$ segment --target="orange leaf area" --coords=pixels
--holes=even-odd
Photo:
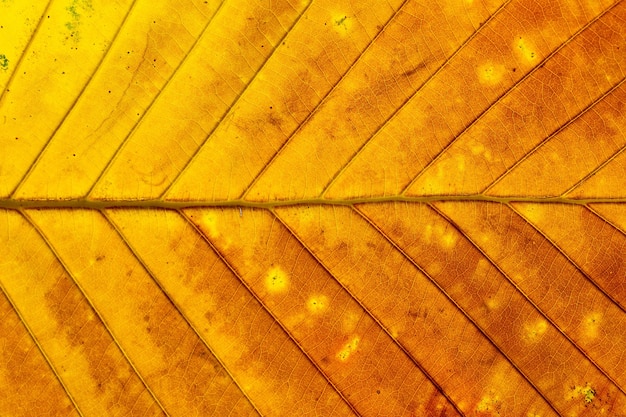
[[[60,0],[38,1],[0,0],[0,416],[187,416],[626,417],[626,32],[626,1],[555,0],[355,1],[339,0]]]

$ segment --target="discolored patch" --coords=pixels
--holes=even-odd
[[[539,60],[539,56],[537,52],[537,48],[531,40],[522,36],[516,38],[513,48],[515,53],[522,62],[527,64],[532,65],[536,64]]]
[[[281,293],[287,290],[289,285],[289,278],[287,273],[279,267],[272,267],[267,273],[265,279],[265,286],[267,290],[271,293]]]
[[[349,33],[353,25],[353,20],[347,15],[343,13],[336,13],[331,17],[332,25],[333,29],[343,35]]]
[[[323,295],[316,295],[309,297],[306,303],[307,308],[310,313],[315,314],[320,314],[327,310],[329,301],[327,297]]]
[[[535,343],[540,341],[546,332],[548,328],[548,322],[543,319],[539,319],[538,321],[527,323],[524,325],[522,338],[526,341],[531,343]]]
[[[502,406],[502,402],[498,395],[492,392],[482,397],[476,407],[476,411],[482,413],[487,413],[493,415],[498,415],[500,410]]]
[[[336,354],[337,359],[342,362],[346,362],[353,353],[357,351],[360,340],[360,336],[354,336],[349,342],[344,345],[340,351]]]
[[[602,316],[599,312],[591,312],[585,316],[582,324],[583,328],[583,333],[585,337],[592,339],[596,338],[598,336],[599,328],[601,324]]]
[[[566,398],[571,399],[581,399],[586,406],[592,403],[596,397],[596,391],[588,382],[583,385],[575,385],[570,387],[567,394],[566,393]]]
[[[477,68],[476,72],[480,83],[486,85],[490,86],[499,84],[502,80],[506,70],[504,66],[499,64],[495,64],[491,62],[487,62]]]

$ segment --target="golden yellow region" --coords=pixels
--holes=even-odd
[[[279,293],[285,291],[288,287],[289,283],[289,279],[288,274],[279,267],[273,267],[267,272],[265,279],[265,285],[267,290],[271,293]]]
[[[539,415],[538,413],[534,411],[531,411],[527,413],[527,417],[542,417],[540,413]]]
[[[494,85],[500,83],[505,73],[505,68],[503,65],[495,64],[488,62],[477,68],[477,73],[479,80],[482,84],[490,85]]]
[[[536,342],[540,340],[543,335],[544,335],[548,328],[548,324],[546,320],[541,319],[533,323],[527,323],[524,327],[524,333],[523,338],[530,342]]]
[[[344,13],[334,13],[331,19],[331,23],[333,28],[340,33],[344,35],[348,33],[352,27],[354,23],[353,21],[354,19]]]
[[[219,237],[219,233],[217,229],[217,216],[211,212],[207,212],[203,214],[201,221],[202,224],[211,237]]]
[[[450,227],[446,227],[442,225],[437,225],[434,229],[435,233],[438,238],[441,245],[448,249],[450,249],[455,245],[457,241],[457,237],[455,234],[454,229]]]
[[[596,312],[592,312],[586,316],[583,322],[584,335],[589,338],[596,338],[598,334],[598,330],[601,323],[601,319],[602,317],[600,313]]]
[[[491,413],[498,414],[498,409],[501,403],[500,398],[496,395],[487,395],[482,397],[482,398],[476,407],[476,411],[484,413]]]
[[[515,43],[514,47],[515,51],[520,58],[527,63],[534,63],[538,61],[538,56],[535,45],[527,39],[521,36],[518,36]]]
[[[476,156],[481,155],[488,161],[492,161],[492,152],[488,149],[486,149],[484,145],[481,143],[473,140],[469,145],[470,152],[474,155]]]
[[[570,388],[566,395],[566,399],[576,399],[581,398],[586,405],[592,403],[596,395],[596,391],[591,387],[589,383],[587,383],[583,386],[579,386],[577,385]]]
[[[354,336],[337,354],[338,359],[343,362],[347,361],[351,354],[355,352],[357,349],[360,341],[360,337]]]
[[[307,308],[311,313],[315,314],[319,314],[325,312],[328,307],[328,298],[323,295],[318,295],[310,297],[307,301]]]

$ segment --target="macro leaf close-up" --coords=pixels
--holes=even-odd
[[[603,0],[0,0],[0,416],[186,416],[626,417],[626,7],[626,2]]]

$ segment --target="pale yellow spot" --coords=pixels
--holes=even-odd
[[[484,152],[485,149],[483,144],[476,142],[474,142],[470,144],[470,150],[473,155],[478,155]]]
[[[592,312],[584,318],[583,323],[584,335],[589,338],[597,338],[598,334],[599,327],[601,323],[602,315],[596,312]]]
[[[492,152],[488,149],[486,149],[484,145],[481,143],[474,140],[472,140],[469,145],[469,149],[472,155],[477,156],[483,156],[486,160],[491,161],[492,159]]]
[[[309,298],[306,303],[307,309],[313,314],[320,314],[326,311],[328,307],[328,298],[323,295],[317,295]]]
[[[334,30],[338,32],[343,35],[346,35],[350,31],[354,24],[354,18],[344,13],[334,13],[331,19],[331,24]]]
[[[209,236],[214,238],[219,237],[219,233],[217,227],[218,222],[217,217],[213,212],[207,212],[202,215],[201,221],[204,230],[208,232]]]
[[[534,411],[531,411],[527,413],[527,417],[542,417],[541,414],[538,413]]]
[[[566,394],[565,399],[582,399],[585,404],[589,404],[592,403],[596,395],[596,391],[591,387],[589,383],[587,383],[583,386],[578,386],[570,387],[569,391]]]
[[[500,83],[506,71],[505,67],[499,64],[495,64],[488,62],[477,68],[477,73],[479,80],[482,84],[490,85],[494,85]]]
[[[441,225],[437,225],[434,230],[434,232],[438,239],[441,245],[446,248],[449,249],[453,248],[456,243],[458,239],[453,229],[446,226]]]
[[[350,356],[357,350],[360,341],[360,337],[354,336],[348,343],[344,345],[340,351],[336,355],[339,360],[343,362],[347,361]]]
[[[536,46],[528,39],[521,36],[516,38],[514,46],[515,51],[520,58],[525,62],[529,64],[533,64],[537,62],[539,58],[536,50]]]
[[[523,338],[530,342],[538,342],[546,332],[548,328],[548,324],[546,320],[540,319],[533,323],[529,323],[525,324],[524,329],[524,333]]]
[[[476,411],[486,413],[497,413],[501,403],[500,398],[496,395],[490,394],[492,395],[487,395],[483,396],[478,404],[477,403]]]
[[[493,296],[490,296],[485,302],[485,304],[488,310],[491,311],[495,310],[500,307],[501,304],[499,300]]]
[[[271,293],[279,293],[283,292],[288,288],[289,282],[289,278],[287,273],[278,267],[273,267],[267,272],[265,279],[265,285],[267,290]]]
[[[536,224],[540,222],[544,219],[545,215],[545,208],[540,205],[535,204],[535,205],[523,207],[520,207],[523,215],[527,219],[531,222]]]

